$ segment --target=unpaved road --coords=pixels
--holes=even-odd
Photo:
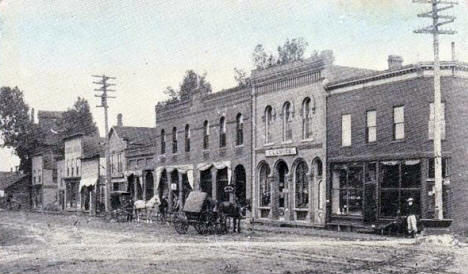
[[[199,236],[193,230],[187,235],[177,235],[170,225],[131,223],[109,223],[100,219],[83,217],[0,211],[0,273],[175,273],[468,273],[468,247],[451,247],[416,245],[414,239],[382,238],[357,234],[322,231],[310,231],[303,236],[296,233],[281,233],[249,231],[243,233],[218,236]]]

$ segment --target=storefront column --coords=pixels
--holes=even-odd
[[[279,206],[278,186],[278,177],[274,175],[270,175],[272,176],[268,176],[268,178],[270,185],[271,192],[271,196],[270,209],[271,207],[270,214],[270,219],[278,219],[279,215],[278,204]]]
[[[285,205],[284,212],[284,217],[285,221],[288,221],[293,219],[293,207],[291,203],[294,199],[289,195],[293,194],[292,177],[294,177],[287,174],[286,174],[284,180],[285,178],[285,187],[283,190],[284,200],[285,198],[284,205]]]
[[[318,204],[317,206],[315,205],[316,199],[314,199],[315,193],[318,193],[319,196],[319,192],[313,191],[319,187],[315,184],[313,172],[308,172],[310,173],[307,173],[306,177],[308,181],[308,196],[309,202],[308,206],[309,212],[306,218],[307,223],[308,222],[313,222],[315,214],[315,212],[318,208]]]
[[[92,189],[89,194],[90,195],[89,214],[89,215],[94,216],[96,215],[96,197],[95,193],[96,191],[96,187],[92,186]]]
[[[215,199],[216,199],[216,192],[217,180],[216,182],[217,169],[215,167],[211,167],[210,172],[211,172],[212,188],[212,198]]]
[[[143,197],[143,200],[146,201],[146,195],[147,197],[146,188],[146,183],[147,183],[145,179],[146,176],[144,176],[144,171],[142,171],[142,174],[140,178],[141,182]]]
[[[179,191],[178,195],[179,197],[178,201],[179,201],[180,210],[182,210],[183,206],[183,184],[182,180],[183,174],[180,172],[178,172],[178,187]]]
[[[172,183],[172,178],[171,173],[168,172],[166,178],[167,178],[168,190],[168,205],[169,211],[171,211],[173,207],[172,202],[173,198]]]

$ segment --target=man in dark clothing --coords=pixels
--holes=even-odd
[[[412,237],[414,238],[418,230],[417,229],[417,221],[416,216],[418,215],[418,211],[417,210],[416,205],[414,205],[414,199],[412,198],[410,198],[406,201],[408,202],[407,207],[407,216],[408,234]]]
[[[133,202],[131,198],[127,198],[125,204],[125,209],[127,213],[127,220],[128,222],[132,222],[133,218]]]
[[[164,196],[161,201],[160,205],[159,206],[159,211],[161,215],[162,220],[165,220],[168,207],[168,202],[166,197]]]

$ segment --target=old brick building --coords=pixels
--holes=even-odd
[[[61,176],[65,186],[65,195],[64,199],[65,205],[65,210],[72,211],[84,211],[94,215],[95,209],[103,210],[103,199],[105,176],[105,167],[103,150],[105,141],[97,136],[86,136],[82,134],[75,134],[64,139],[64,148],[65,148],[63,173]]]
[[[202,89],[197,89],[189,96],[181,100],[156,105],[156,126],[158,134],[156,156],[155,188],[160,197],[168,197],[171,208],[182,204],[190,190],[200,190],[217,200],[237,199],[244,204],[251,196],[250,186],[251,156],[251,87],[237,87],[213,93],[209,93]],[[224,188],[229,185],[233,186],[233,193],[227,193]]]
[[[119,194],[123,192],[128,192],[133,200],[146,199],[150,199],[154,194],[154,182],[153,177],[154,167],[153,158],[155,151],[155,145],[157,132],[155,128],[123,126],[121,114],[118,114],[117,126],[112,127],[109,133],[111,160],[110,165],[112,178],[111,179],[110,200],[111,208],[115,208],[120,205],[119,198]]]
[[[31,176],[32,184],[32,205],[35,210],[56,202],[57,189],[57,185],[56,176],[57,178],[56,161],[59,156],[60,158],[61,148],[60,150],[61,140],[59,133],[58,125],[63,116],[63,112],[53,111],[39,111],[38,113],[39,139],[39,145],[32,153],[32,172]]]
[[[318,58],[310,58],[305,60],[261,70],[254,70],[252,74],[253,96],[252,104],[253,112],[253,149],[253,174],[254,190],[253,208],[254,216],[257,221],[264,222],[299,223],[306,225],[325,226],[325,197],[327,172],[326,167],[326,92],[324,88],[325,82],[334,80],[345,75],[359,75],[370,71],[333,65],[332,51],[323,51]]]
[[[405,202],[411,196],[419,208],[422,218],[434,218],[434,192],[433,129],[433,66],[429,63],[401,66],[401,57],[389,56],[389,70],[372,73],[364,77],[358,77],[332,82],[327,86],[327,151],[329,174],[327,195],[329,224],[350,224],[356,226],[379,223],[394,219],[398,215],[406,215]],[[466,123],[468,116],[468,65],[454,62],[442,62],[442,99],[445,110],[442,116],[443,132],[442,150],[443,156],[443,196],[445,217],[453,219],[452,228],[458,231],[466,231],[468,226],[468,190],[467,186],[468,170],[466,166],[468,159],[468,152],[466,145],[468,138]]]

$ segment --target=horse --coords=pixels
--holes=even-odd
[[[218,203],[217,208],[218,213],[220,217],[220,221],[226,224],[228,218],[231,218],[233,223],[233,232],[237,232],[239,233],[241,232],[241,228],[240,221],[243,217],[243,213],[244,213],[246,207],[240,205],[242,204],[238,203],[235,203],[227,201],[222,201]]]
[[[137,218],[137,222],[139,222],[141,212],[144,210],[146,214],[146,222],[148,223],[152,223],[152,219],[150,218],[151,214],[153,214],[156,212],[157,208],[161,202],[158,196],[154,195],[150,200],[146,201],[142,200],[138,200],[134,202],[134,206]]]

